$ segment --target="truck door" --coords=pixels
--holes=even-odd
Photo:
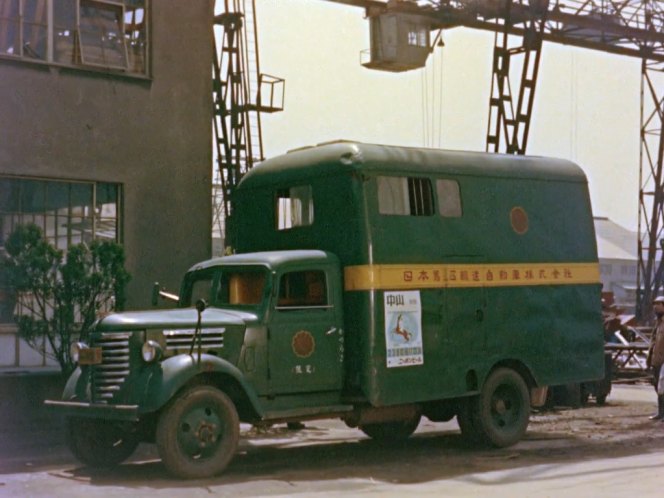
[[[342,387],[343,342],[340,270],[330,267],[291,268],[277,275],[277,288],[274,296],[269,328],[268,360],[269,364],[269,389],[272,394],[338,390]]]

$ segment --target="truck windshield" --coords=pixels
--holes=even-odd
[[[224,268],[222,271],[218,289],[216,303],[223,306],[255,306],[261,303],[263,299],[266,281],[266,274],[265,270],[261,268],[241,269]]]

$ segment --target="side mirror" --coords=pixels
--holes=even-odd
[[[159,297],[160,287],[158,282],[155,282],[152,287],[151,302],[152,306],[155,307],[157,306],[159,301]]]
[[[160,286],[158,282],[155,282],[152,289],[152,305],[156,307],[159,303],[159,297],[170,301],[179,302],[179,296],[165,291],[160,289]]]

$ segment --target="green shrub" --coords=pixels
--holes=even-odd
[[[70,346],[74,341],[85,340],[99,315],[114,309],[122,309],[125,299],[124,288],[131,277],[124,267],[125,257],[123,247],[114,242],[96,240],[88,244],[83,243],[69,247],[66,257],[45,239],[40,228],[33,224],[19,225],[9,236],[5,245],[6,255],[0,262],[0,267],[6,280],[5,284],[16,297],[18,334],[34,349],[54,358],[60,364],[63,374],[68,375],[75,368],[70,355]]]

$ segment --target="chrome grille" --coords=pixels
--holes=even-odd
[[[164,334],[166,341],[166,349],[170,351],[190,349],[194,336],[194,329],[181,329],[179,330],[165,330]],[[224,343],[223,339],[225,328],[211,328],[201,330],[201,347],[205,350],[223,348]],[[198,348],[198,339],[193,347]]]
[[[108,403],[120,389],[125,379],[129,374],[130,364],[130,354],[129,343],[132,333],[103,333],[94,340],[93,346],[102,348],[102,364],[92,366],[92,394],[93,402],[100,403]]]

